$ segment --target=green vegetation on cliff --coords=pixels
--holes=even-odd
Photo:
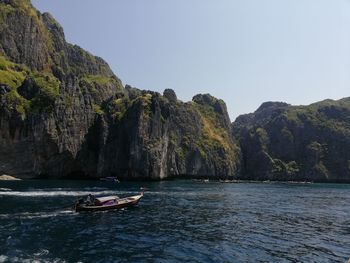
[[[11,90],[11,91],[5,94],[1,99],[3,100],[3,104],[11,111],[15,111],[24,119],[29,111],[31,110],[30,102],[18,94],[17,90]]]
[[[29,114],[34,113],[38,113],[44,111],[52,110],[55,102],[59,95],[59,89],[60,81],[50,73],[31,71],[26,66],[17,64],[9,61],[4,56],[0,56],[0,84],[5,85],[11,89],[6,94],[0,95],[4,102],[4,106],[11,110],[17,111],[23,118]],[[26,97],[21,95],[18,90],[19,88],[23,89],[28,85],[34,87],[35,92],[33,92]]]
[[[4,84],[14,89],[20,86],[23,82],[26,76],[29,72],[27,68],[25,66],[14,63],[13,63],[8,60],[3,56],[0,55],[0,84]]]
[[[96,57],[79,47],[65,42],[63,30],[54,18],[48,13],[42,14],[34,8],[29,0],[5,0],[0,2],[0,34],[5,37],[4,41],[0,41],[0,83],[9,87],[8,94],[0,95],[5,109],[21,114],[22,118],[32,114],[49,113],[54,110],[56,101],[61,97],[63,102],[68,102],[67,106],[72,107],[76,106],[73,102],[78,102],[68,95],[60,92],[61,84],[67,82],[67,78],[74,76],[80,79],[80,88],[85,96],[92,95],[93,103],[99,107],[104,99],[115,90],[121,90],[122,86],[120,81],[101,58]],[[93,112],[99,113],[94,106]],[[76,85],[71,81],[69,85]]]
[[[346,98],[337,101],[331,100],[326,100],[306,106],[299,106],[291,108],[283,114],[288,120],[293,121],[297,124],[302,125],[306,123],[319,127],[321,129],[330,129],[338,133],[349,134],[349,121],[350,117],[347,115],[350,110],[350,99]]]
[[[305,106],[294,106],[278,103],[269,103],[262,106],[255,113],[239,116],[233,125],[233,134],[240,142],[244,160],[242,177],[251,179],[290,180],[333,181],[350,181],[350,170],[348,165],[350,158],[350,152],[346,149],[350,149],[350,98],[345,98],[337,101],[327,100]]]
[[[59,89],[60,81],[51,74],[39,73],[40,72],[35,72],[28,75],[33,84],[37,88],[37,92],[31,100],[31,110],[33,113],[37,113],[45,111],[45,112],[49,112],[53,110],[56,99],[60,96]]]
[[[204,105],[200,105],[194,102],[193,104],[195,108],[200,115],[203,127],[203,141],[201,142],[203,145],[207,145],[215,147],[221,147],[227,151],[231,149],[231,139],[228,130],[223,128],[220,122],[220,116],[216,113],[212,107]]]
[[[28,67],[35,70],[42,70],[49,71],[51,67],[52,63],[49,53],[53,51],[53,41],[44,23],[40,13],[34,8],[29,0],[8,0],[0,2],[0,33],[6,36],[6,41],[0,43],[0,49],[6,50],[10,51],[5,54],[11,60],[18,63],[27,64]],[[37,46],[31,47],[32,50],[25,50],[26,43],[35,40]],[[28,36],[28,30],[31,25],[32,27],[31,31],[36,33],[37,39],[32,39],[32,36]],[[36,53],[35,50],[41,51],[35,59],[30,58],[30,52]],[[17,43],[17,46],[12,48],[10,45],[15,42]],[[19,31],[12,35],[14,29]],[[16,27],[16,25],[21,25],[21,28]]]

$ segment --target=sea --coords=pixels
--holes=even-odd
[[[0,181],[0,262],[216,262],[335,262],[344,263],[348,261],[350,256],[350,185],[346,184],[251,183],[228,183],[179,180],[156,182],[115,182],[87,181],[25,180],[21,181]],[[113,195],[124,196],[133,195],[139,192],[141,187],[148,188],[138,206],[116,211],[76,213],[69,208],[77,199],[91,193],[97,196]]]

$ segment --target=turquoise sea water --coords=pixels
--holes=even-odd
[[[84,181],[38,181],[0,182],[0,262],[90,262],[339,262],[344,263],[350,256],[350,185],[322,184],[299,185],[295,184],[262,184],[256,183],[226,184],[215,182],[205,183],[179,180],[175,181],[139,183],[119,183]],[[146,186],[149,190],[137,207],[122,210],[93,213],[75,213],[64,207],[75,201],[78,197],[92,193],[99,195],[117,194],[121,196],[137,193],[141,186]]]

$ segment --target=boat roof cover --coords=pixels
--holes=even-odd
[[[103,202],[109,201],[110,200],[119,199],[119,197],[117,196],[108,196],[104,197],[100,197],[95,199],[102,203]]]

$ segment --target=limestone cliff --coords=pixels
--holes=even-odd
[[[350,99],[346,98],[339,101],[327,100],[306,106],[293,106],[283,103],[264,103],[255,113],[239,116],[233,124],[233,131],[234,135],[240,143],[242,154],[242,173],[239,178],[245,179],[266,180],[281,180],[335,182],[350,182]]]
[[[0,174],[14,175],[21,178],[45,177],[52,178],[95,178],[112,175],[127,179],[162,179],[172,177],[233,178],[260,180],[282,180],[336,182],[350,182],[350,98],[337,101],[328,100],[305,106],[293,106],[280,102],[265,102],[255,113],[239,116],[232,125],[224,102],[207,94],[195,95],[191,102],[179,102],[174,91],[168,89],[162,94],[122,85],[121,81],[113,73],[106,62],[75,45],[66,42],[62,28],[50,14],[37,12],[29,0],[0,0]]]
[[[221,177],[234,176],[239,168],[239,150],[232,139],[230,123],[225,104],[209,95],[196,95],[192,102],[186,103],[178,101],[174,92],[166,89],[163,96],[155,92],[138,90],[130,87],[124,88],[121,82],[102,59],[94,56],[79,47],[66,42],[63,30],[50,14],[38,12],[31,4],[29,0],[0,0],[0,173],[28,177],[46,176],[51,178],[72,177],[95,177],[115,175],[129,179],[140,178],[160,179],[173,176],[210,177]]]
[[[141,91],[127,86],[126,93],[121,97],[117,95],[108,102],[104,107],[105,114],[102,114],[98,131],[104,131],[100,135],[100,154],[97,170],[103,174],[114,174],[128,178],[165,178],[171,176],[177,176],[223,178],[235,175],[239,167],[238,148],[233,142],[230,133],[230,123],[225,104],[221,101],[209,95],[198,95],[194,97],[192,102],[186,103],[177,100],[174,92],[166,90],[163,97],[159,93],[148,91]]]

